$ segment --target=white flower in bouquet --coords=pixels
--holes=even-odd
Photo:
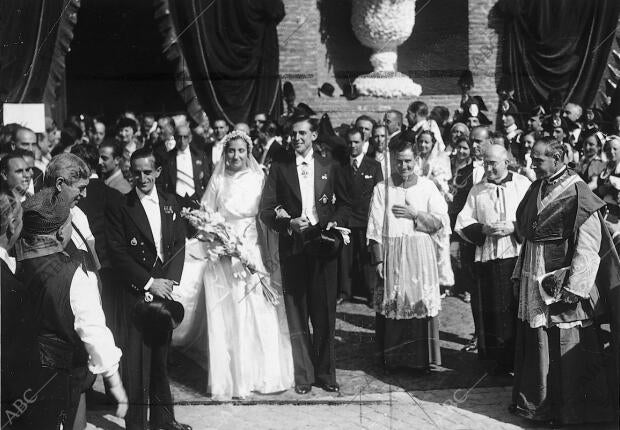
[[[246,295],[261,284],[263,293],[267,300],[274,305],[279,303],[278,292],[269,285],[267,274],[259,271],[249,258],[248,248],[243,241],[226,222],[225,218],[219,213],[209,210],[203,206],[199,209],[192,209],[186,208],[182,210],[181,216],[189,221],[192,226],[197,230],[196,238],[206,244],[206,250],[207,258],[211,261],[216,261],[222,258],[230,258],[234,279],[247,279],[250,275],[257,274],[259,280]]]

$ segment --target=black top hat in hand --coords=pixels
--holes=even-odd
[[[341,234],[336,230],[325,230],[320,227],[320,225],[315,225],[305,230],[302,234],[304,250],[306,254],[313,256],[319,259],[330,260],[336,258],[339,254],[344,244]]]
[[[177,327],[182,321],[184,317],[184,308],[182,304],[176,301],[163,299],[155,296],[152,301],[148,301],[144,298],[140,298],[135,305],[133,312],[133,320],[137,327],[142,333],[144,340],[147,345],[161,345],[165,343],[169,340],[171,331]]]

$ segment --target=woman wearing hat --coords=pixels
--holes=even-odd
[[[375,290],[374,302],[376,314],[376,326],[377,346],[381,364],[388,368],[406,367],[427,372],[432,364],[440,364],[440,356],[437,317],[441,308],[440,285],[436,247],[433,235],[442,232],[450,233],[448,212],[446,201],[432,181],[415,173],[415,157],[412,143],[405,143],[396,154],[396,168],[392,176],[376,185],[373,192],[367,234],[371,248],[373,262],[381,279]]]
[[[248,397],[252,392],[269,393],[283,391],[293,386],[293,362],[288,328],[282,304],[273,305],[264,297],[261,282],[270,282],[263,260],[257,228],[257,217],[265,176],[263,170],[252,155],[252,143],[250,137],[242,131],[233,131],[225,136],[222,156],[216,166],[202,200],[202,205],[208,210],[221,214],[227,224],[242,240],[243,246],[256,269],[254,275],[242,277],[237,274],[241,268],[236,259],[209,260],[199,265],[186,265],[178,292],[185,298],[179,298],[188,310],[195,308],[190,320],[193,327],[179,328],[189,334],[207,331],[208,345],[193,346],[204,358],[208,346],[209,391],[213,399],[222,400]],[[204,243],[200,242],[187,250],[189,256],[200,254]],[[201,308],[198,299],[204,288],[205,306]]]

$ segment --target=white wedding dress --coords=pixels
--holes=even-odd
[[[247,397],[251,392],[270,393],[286,390],[294,385],[293,364],[289,332],[281,296],[282,288],[273,281],[279,276],[265,278],[263,282],[271,282],[280,294],[280,304],[275,306],[266,301],[263,295],[260,280],[256,274],[243,278],[234,276],[242,267],[237,259],[206,260],[205,243],[193,239],[188,242],[185,265],[180,285],[175,288],[175,298],[185,306],[185,319],[173,333],[173,345],[177,346],[191,358],[206,368],[208,356],[209,390],[213,399],[224,400]],[[220,213],[237,234],[243,237],[244,245],[252,262],[260,272],[266,272],[259,246],[257,227],[257,216],[264,179],[263,173],[249,169],[234,173],[223,173],[212,178],[203,198],[203,203],[207,208]]]

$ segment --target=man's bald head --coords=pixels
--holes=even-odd
[[[487,145],[490,144],[489,133],[488,129],[483,126],[479,126],[473,128],[469,136],[471,145],[473,149],[475,158],[479,160],[482,159]]]
[[[484,153],[484,163],[487,180],[494,182],[498,181],[504,178],[508,172],[508,153],[504,146],[493,144],[487,146]]]
[[[504,146],[496,144],[492,144],[487,146],[484,156],[484,159],[500,160],[504,161],[508,160],[508,152]]]
[[[37,138],[35,133],[30,129],[25,127],[21,127],[16,130],[14,136],[14,145],[16,149],[22,149],[34,152],[37,144]]]
[[[236,124],[235,123],[234,129],[238,131],[241,131],[249,135],[250,133],[250,128],[248,124],[246,123],[241,122]]]
[[[481,144],[488,143],[489,139],[489,131],[487,127],[483,126],[478,126],[473,128],[470,134],[470,138],[472,142]]]
[[[581,106],[575,103],[571,102],[567,103],[564,109],[563,116],[573,122],[576,122],[581,118],[582,114],[582,110]]]

